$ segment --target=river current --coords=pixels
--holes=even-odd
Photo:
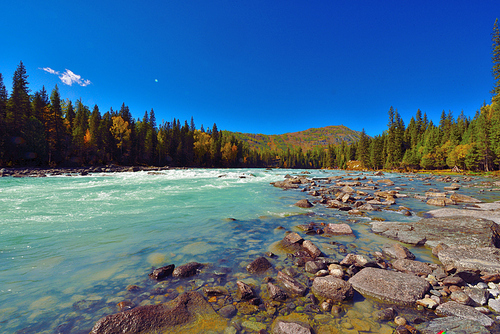
[[[390,220],[417,220],[427,211],[434,208],[415,198],[398,199],[397,204],[411,208],[413,215],[408,217],[397,210],[383,210],[358,217],[319,205],[307,210],[293,206],[299,199],[312,197],[299,190],[284,191],[268,183],[282,180],[286,174],[299,175],[300,170],[230,169],[178,169],[155,172],[96,173],[85,176],[51,176],[43,178],[0,178],[0,333],[88,333],[96,321],[103,316],[118,312],[116,305],[126,297],[128,287],[135,285],[142,288],[135,302],[142,305],[166,301],[154,298],[148,291],[150,269],[173,263],[177,266],[192,261],[210,264],[214,270],[244,271],[244,264],[271,249],[272,245],[283,238],[285,232],[276,228],[280,226],[293,231],[296,225],[312,222],[323,223],[347,222],[355,232],[355,237],[336,237],[334,244],[331,237],[317,236],[308,237],[327,255],[336,257],[339,246],[346,251],[370,255],[379,250],[383,244],[393,242],[370,232],[369,221],[374,218]],[[422,194],[431,187],[442,190],[445,184],[433,180],[431,186],[420,178],[413,180],[400,174],[387,174],[380,178],[370,173],[356,173],[356,177],[372,179],[390,178],[401,188],[400,193]],[[461,188],[460,192],[487,201],[499,200],[498,192],[479,192],[481,179],[475,179],[471,186]],[[332,176],[352,177],[344,171],[309,170],[308,178],[324,178]],[[428,248],[410,248],[420,261],[437,262]],[[356,303],[364,303],[363,298],[359,296],[349,307],[356,308]],[[201,283],[194,280],[188,284],[195,290]],[[182,286],[178,291],[190,289]]]

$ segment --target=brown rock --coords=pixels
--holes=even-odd
[[[339,224],[335,223],[328,223],[325,229],[324,230],[326,234],[341,235],[349,235],[353,234],[353,232],[351,228],[348,224],[340,223]]]
[[[392,244],[390,245],[385,245],[382,250],[384,253],[391,257],[398,259],[408,259],[413,260],[415,259],[415,255],[410,252],[407,248],[399,244]]]
[[[472,197],[466,195],[460,194],[455,193],[450,195],[450,199],[458,203],[482,203],[482,201]]]
[[[173,270],[172,276],[175,277],[188,277],[193,276],[197,273],[198,269],[202,268],[203,264],[195,262],[191,262],[186,264],[185,264],[178,267]]]
[[[143,306],[101,318],[93,327],[90,334],[119,334],[117,333],[130,334],[135,333],[142,334],[158,332],[181,333],[193,333],[197,334],[206,333],[208,329],[218,332],[222,332],[228,322],[215,312],[212,308],[198,292],[188,292],[167,303],[156,305]]]
[[[315,244],[308,240],[306,240],[302,243],[302,247],[314,258],[315,258],[321,255],[321,251]]]
[[[306,290],[306,287],[305,287],[300,283],[290,276],[286,274],[281,271],[279,271],[277,276],[277,280],[284,286],[286,290],[293,294],[303,296]]]
[[[312,290],[315,294],[320,296],[324,298],[331,299],[335,301],[340,301],[347,300],[352,298],[354,294],[354,290],[350,283],[338,278],[328,275],[330,276],[319,277],[315,278],[312,286]]]
[[[306,199],[302,199],[295,203],[295,207],[296,206],[303,208],[309,208],[314,206]]]
[[[272,267],[271,263],[266,258],[262,257],[259,257],[253,261],[249,264],[248,264],[246,268],[248,272],[253,273],[262,273],[266,271],[268,269]]]
[[[423,262],[406,259],[399,259],[394,262],[393,263],[393,268],[399,271],[407,273],[411,273],[417,275],[424,275],[426,276],[432,273],[433,270],[431,268],[427,263],[423,263]]]
[[[270,282],[268,283],[267,284],[269,297],[273,300],[282,301],[286,300],[287,296],[287,294],[277,286]]]
[[[250,286],[245,283],[241,281],[238,281],[236,282],[239,292],[240,299],[245,300],[249,300],[255,297],[254,293]]]
[[[175,266],[176,265],[172,264],[160,268],[154,269],[152,273],[149,274],[149,277],[156,280],[160,280],[166,277],[171,276],[174,270]]]

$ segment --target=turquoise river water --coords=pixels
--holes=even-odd
[[[335,245],[353,252],[371,254],[389,240],[370,233],[369,222],[374,217],[392,220],[417,220],[419,215],[432,208],[419,200],[411,198],[398,200],[398,204],[410,207],[415,215],[407,217],[396,211],[387,210],[369,214],[365,217],[353,217],[343,212],[318,205],[310,209],[302,209],[293,205],[297,200],[307,197],[306,193],[295,190],[284,191],[268,184],[282,179],[286,173],[299,174],[296,170],[232,169],[181,169],[156,172],[102,173],[85,176],[51,176],[43,178],[0,178],[0,333],[88,333],[99,317],[118,312],[116,305],[122,300],[128,285],[146,286],[151,268],[173,263],[179,265],[192,261],[212,264],[216,270],[219,265],[233,271],[244,271],[241,265],[269,250],[270,245],[283,238],[284,232],[275,229],[280,225],[291,231],[296,225],[311,222],[348,222],[352,227],[357,237],[338,237]],[[405,194],[405,188],[415,188],[410,192],[423,194],[429,187],[422,181],[412,181],[398,174],[387,174],[382,178],[392,178]],[[498,192],[479,192],[475,185],[459,191],[487,201],[499,200]],[[312,239],[326,255],[337,256],[329,238],[312,235]],[[307,177],[326,177],[347,174],[343,171],[311,170]],[[411,249],[423,261],[436,262],[429,249]],[[157,302],[145,292],[143,304]],[[442,190],[443,184],[433,181],[431,186]],[[369,179],[379,179],[371,173],[363,173]]]

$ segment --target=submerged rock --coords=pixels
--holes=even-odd
[[[262,273],[266,271],[268,269],[272,267],[271,263],[266,258],[262,257],[259,257],[246,266],[247,271],[251,273]]]
[[[355,290],[365,296],[374,298],[382,301],[400,305],[413,306],[418,299],[422,299],[426,292],[430,291],[430,284],[424,279],[415,275],[374,268],[364,268],[349,280]]]
[[[174,269],[172,275],[175,277],[181,277],[183,278],[192,276],[196,275],[196,274],[198,270],[199,269],[203,267],[203,264],[195,262],[192,262],[185,264],[178,267]]]
[[[350,283],[338,278],[329,275],[329,276],[315,278],[313,282],[312,289],[313,293],[321,297],[334,300],[335,301],[342,301],[350,299],[353,297],[354,293],[353,287]]]
[[[91,334],[139,333],[140,334],[161,332],[180,333],[205,333],[209,330],[222,332],[226,326],[227,321],[217,314],[213,309],[198,292],[188,292],[167,303],[156,305],[141,306],[134,309],[115,314],[109,315],[101,319],[95,324],[90,333]]]
[[[430,321],[416,326],[417,329],[423,334],[434,334],[442,332],[444,329],[448,333],[484,334],[490,334],[490,331],[483,326],[477,322],[472,320],[467,319],[463,319],[455,316],[447,316],[442,318],[437,318]]]

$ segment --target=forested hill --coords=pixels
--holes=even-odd
[[[338,126],[330,126],[319,128],[312,128],[304,131],[274,135],[254,134],[235,132],[228,132],[228,134],[233,135],[239,140],[248,143],[251,149],[261,150],[286,151],[288,148],[293,149],[301,148],[305,151],[318,147],[322,147],[326,149],[330,144],[335,145],[339,144],[343,141],[349,144],[356,142],[360,138],[361,132],[352,130],[342,125]]]

